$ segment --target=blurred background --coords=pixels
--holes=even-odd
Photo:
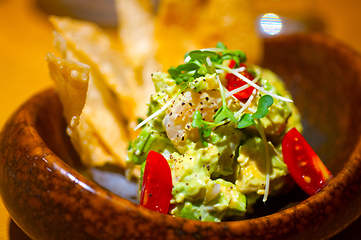
[[[110,35],[117,36],[117,18],[114,6],[114,0],[0,0],[0,128],[4,127],[6,121],[17,108],[29,98],[40,91],[52,86],[52,82],[49,77],[45,57],[46,53],[54,51],[52,44],[53,38],[53,30],[47,19],[49,14],[62,15],[95,22],[107,31]],[[360,29],[361,1],[357,0],[255,0],[243,0],[248,2],[250,7],[254,14],[253,25],[260,39],[276,36],[282,34],[290,34],[296,32],[305,32],[316,31],[331,35],[361,54],[361,33]],[[0,203],[0,240],[28,239],[11,220],[4,206]],[[352,225],[349,231],[357,230],[357,225]]]

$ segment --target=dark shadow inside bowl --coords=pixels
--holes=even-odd
[[[314,35],[310,37],[296,36],[290,42],[288,36],[268,39],[265,42],[265,52],[262,66],[270,69],[280,76],[293,96],[294,101],[302,116],[302,121],[304,128],[303,135],[334,176],[338,174],[348,160],[357,143],[361,133],[361,93],[361,63],[358,55],[331,39],[327,40],[324,36]],[[252,218],[267,215],[298,203],[309,196],[296,186],[291,192],[269,199],[265,205],[260,201],[253,207],[258,210],[248,217]]]
[[[359,58],[354,62],[356,54],[349,50],[342,48],[333,41],[328,42],[316,35],[312,37],[296,37],[291,41],[282,37],[267,39],[265,43],[265,53],[262,66],[271,69],[281,77],[291,92],[295,102],[301,113],[304,126],[304,136],[324,162],[334,176],[342,169],[356,145],[358,139],[361,134],[361,113],[358,109],[361,105],[361,65]],[[81,163],[66,134],[66,125],[62,115],[60,102],[56,100],[56,106],[43,105],[43,114],[38,114],[37,129],[49,148],[65,162],[78,171],[103,187],[122,197],[134,202],[138,202],[137,198],[138,188],[137,183],[128,181],[124,178],[124,170],[114,167],[107,166],[102,168],[86,169]],[[288,207],[306,199],[307,195],[296,186],[291,192],[275,197],[270,197],[265,205],[261,200],[255,206],[255,213],[246,217],[251,218],[267,215]],[[125,185],[127,190],[116,188]],[[323,41],[323,44],[314,44],[318,41]]]
[[[285,36],[265,41],[265,52],[263,66],[271,69],[281,77],[292,94],[296,105],[300,110],[304,127],[304,136],[332,173],[335,176],[345,164],[356,145],[361,133],[361,93],[361,64],[358,55],[335,41],[324,36],[315,35],[309,37],[296,36],[292,41],[287,41]]]

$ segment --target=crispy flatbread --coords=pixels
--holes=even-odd
[[[98,27],[94,24],[89,22],[76,20],[64,17],[58,17],[52,16],[50,20],[57,32],[62,35],[68,48],[71,48],[74,55],[79,61],[87,64],[96,71],[100,78],[114,94],[117,100],[124,119],[130,124],[135,122],[138,117],[146,117],[147,104],[149,100],[150,94],[154,92],[154,87],[151,81],[150,70],[144,75],[142,72],[143,68],[149,68],[144,65],[142,67],[129,65],[124,60],[123,54],[115,49],[109,37]],[[154,63],[154,61],[149,61],[149,63]],[[143,77],[146,79],[144,82]]]
[[[121,41],[124,47],[124,55],[131,65],[137,67],[142,67],[149,58],[153,57],[156,49],[156,42],[154,36],[154,7],[151,1],[147,0],[118,0],[116,6],[117,7],[119,31]]]
[[[88,89],[90,74],[89,76],[90,67],[85,64],[64,59],[55,56],[49,53],[46,57],[51,78],[55,81],[55,89],[63,106],[63,114],[67,123],[68,123],[67,132],[74,147],[78,153],[84,165],[91,166],[101,166],[108,162],[116,162],[113,157],[111,152],[106,149],[102,144],[100,139],[86,121],[86,117],[82,113],[86,100]]]
[[[149,3],[144,5],[145,0],[117,0],[116,5],[119,21],[119,35],[125,49],[130,49],[130,54],[135,53],[134,49],[143,49],[145,54],[152,55],[154,51],[157,62],[162,65],[163,70],[167,70],[170,67],[180,64],[186,52],[196,49],[214,47],[219,42],[223,42],[229,49],[238,49],[246,52],[248,58],[251,62],[258,63],[260,59],[263,49],[261,40],[258,36],[254,24],[256,17],[252,5],[252,1],[248,0],[174,0],[162,0],[157,7],[149,4],[151,1],[145,1]],[[139,60],[142,53],[137,52],[136,55],[130,56],[135,61]],[[144,50],[145,46],[149,48]]]
[[[56,82],[55,89],[64,107],[63,112],[66,122],[71,123],[71,126],[75,127],[78,123],[80,115],[84,107],[86,98],[89,81],[89,71],[90,67],[87,65],[82,63],[70,61],[54,56],[54,54],[49,53],[46,57],[51,78]]]
[[[87,91],[87,95],[83,109],[79,119],[79,123],[75,128],[68,132],[84,164],[91,166],[103,166],[106,162],[125,167],[126,150],[128,145],[129,138],[124,119],[120,111],[119,103],[108,85],[103,79],[96,68],[89,67],[89,85]],[[78,57],[80,54],[69,45],[65,38],[60,33],[56,33],[56,46],[58,46],[60,51],[67,60],[77,62],[81,61]],[[72,107],[65,105],[63,108]]]
[[[159,6],[158,13],[156,17],[155,33],[155,37],[159,45],[157,56],[158,61],[167,64],[163,67],[167,69],[171,66],[180,64],[179,59],[183,59],[184,53],[196,49],[215,47],[218,42],[223,42],[229,49],[238,49],[244,51],[250,61],[255,63],[259,62],[262,52],[262,43],[256,32],[254,25],[256,17],[252,7],[252,1],[246,0],[229,0],[225,1],[221,0],[185,0],[181,1],[175,0],[162,0]]]

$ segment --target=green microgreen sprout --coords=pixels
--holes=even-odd
[[[236,63],[236,67],[239,67],[241,63],[246,61],[246,56],[244,52],[238,50],[232,51],[234,50],[229,50],[223,43],[219,42],[216,47],[217,48],[210,48],[206,50],[220,53],[217,58],[212,57],[211,59],[214,63],[221,64],[225,60],[233,59]]]
[[[210,136],[211,134],[211,129],[215,127],[217,127],[226,123],[225,121],[223,122],[216,123],[214,122],[209,122],[202,119],[202,115],[198,110],[194,112],[193,116],[192,127],[194,128],[198,128],[201,142],[204,146],[208,146],[208,143],[205,138]]]
[[[257,110],[253,115],[253,118],[258,119],[265,117],[269,112],[269,108],[272,106],[274,101],[272,97],[268,95],[263,95],[259,100]]]
[[[207,71],[211,74],[216,73],[215,68],[213,64],[211,59],[216,59],[221,58],[219,54],[213,51],[207,50],[197,50],[193,51],[191,51],[188,55],[191,60],[200,62],[202,64],[206,67]],[[216,113],[213,118],[214,119],[216,124],[220,123],[221,122],[226,119],[229,119],[235,123],[237,123],[237,119],[235,117],[233,113],[227,106],[226,100],[223,87],[218,76],[216,76],[219,82],[219,86],[222,100],[222,107],[218,109]],[[226,50],[225,46],[219,42],[218,46],[219,44],[220,49],[225,50]]]
[[[175,81],[177,85],[181,85],[183,83],[187,83],[202,75],[199,72],[205,71],[206,69],[201,70],[203,69],[200,68],[205,68],[198,63],[194,62],[189,62],[181,65],[180,64],[177,68],[173,67],[167,70],[170,75]]]
[[[218,76],[216,76],[219,83],[219,87],[221,95],[222,101],[222,107],[218,109],[216,113],[213,117],[215,123],[217,124],[221,122],[226,119],[228,119],[233,122],[237,124],[237,120],[235,117],[233,112],[228,108],[224,91],[224,88]],[[201,51],[201,52],[206,54],[202,57],[205,61],[205,65],[209,67],[206,68],[209,69],[213,74],[215,71],[214,65],[210,59],[211,58],[215,59],[214,58],[218,57],[219,59],[219,55],[217,53],[215,54],[210,54],[210,51]],[[218,44],[218,48],[219,47],[225,51],[228,49],[221,43]],[[197,52],[197,57],[201,59],[200,52]],[[223,61],[221,56],[221,61]],[[216,52],[211,52],[214,53]]]
[[[177,85],[182,85],[181,89],[182,88],[186,88],[184,83],[190,82],[199,77],[204,76],[208,73],[212,74],[216,72],[216,64],[222,64],[223,60],[232,59],[236,61],[236,66],[239,66],[242,62],[246,61],[246,57],[244,52],[236,50],[236,51],[229,50],[223,43],[219,42],[216,48],[212,48],[200,50],[196,50],[188,52],[185,56],[185,63],[180,65],[177,67],[171,67],[168,72],[172,78],[176,81]]]
[[[269,110],[269,107],[271,107],[273,103],[273,99],[272,97],[268,95],[265,95],[261,97],[258,102],[257,110],[255,113],[251,114],[249,113],[243,114],[238,122],[238,126],[236,126],[240,129],[253,125],[256,125],[255,119],[260,119],[264,117],[268,114]]]
[[[220,80],[217,75],[217,78],[219,82],[219,86],[221,94],[222,102],[222,107],[218,109],[213,118],[216,124],[217,123],[218,123],[224,120],[224,119],[228,119],[233,122],[237,124],[237,120],[233,113],[227,106],[226,100],[223,87]]]
[[[197,61],[203,64],[206,68],[208,73],[212,74],[216,72],[215,71],[213,64],[206,60],[212,58],[218,58],[219,56],[216,52],[212,51],[204,50],[193,50],[195,51],[191,51],[188,56],[195,61]]]
[[[180,87],[183,91],[189,86],[186,84],[201,76],[205,76],[207,73],[210,74],[216,73],[215,67],[226,71],[230,71],[228,67],[222,65],[223,60],[232,59],[236,61],[236,67],[247,59],[243,51],[230,51],[223,43],[219,42],[216,47],[202,50],[196,50],[188,52],[185,56],[186,62],[176,68],[172,67],[167,71]],[[213,117],[214,121],[213,123],[204,121],[202,119],[201,113],[197,111],[194,113],[193,118],[192,126],[199,128],[201,140],[204,145],[206,144],[205,137],[208,137],[211,133],[211,128],[215,127],[230,121],[234,122],[238,128],[244,128],[253,125],[257,126],[255,120],[263,117],[268,113],[268,109],[273,103],[273,97],[266,95],[259,100],[258,109],[254,114],[249,114],[249,113],[242,115],[238,121],[233,112],[228,108],[225,95],[224,88],[217,74],[222,101],[222,107],[218,109]]]
[[[222,42],[218,42],[216,46],[218,48],[223,49],[227,49],[227,48]]]
[[[219,82],[219,87],[221,95],[222,101],[222,107],[218,109],[213,117],[214,123],[206,122],[202,120],[201,115],[198,111],[194,113],[193,118],[192,126],[199,128],[201,141],[204,145],[208,144],[204,139],[211,134],[211,129],[214,124],[219,125],[218,124],[230,121],[234,122],[238,128],[243,128],[252,125],[256,125],[255,119],[261,118],[265,116],[268,112],[268,108],[273,104],[273,98],[267,95],[260,99],[257,112],[252,115],[250,114],[244,114],[238,122],[233,112],[228,108],[224,91],[224,88],[218,76],[216,76]],[[216,49],[202,50],[198,50],[192,51],[187,54],[187,58],[190,58],[189,63],[192,61],[197,62],[203,65],[207,70],[209,74],[215,73],[215,66],[219,68],[220,63],[221,63],[226,59],[235,59],[237,64],[239,65],[239,63],[245,61],[245,56],[243,52],[239,51],[229,51],[223,43],[218,43]],[[216,52],[223,53],[220,55]]]

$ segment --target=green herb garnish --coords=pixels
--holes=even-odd
[[[216,113],[213,117],[215,123],[219,123],[226,119],[228,119],[233,122],[236,123],[237,123],[237,119],[235,117],[233,112],[226,106],[222,106]]]
[[[273,103],[274,102],[272,97],[268,95],[265,95],[260,98],[258,103],[257,110],[253,115],[253,118],[259,119],[265,117],[269,112],[269,107],[271,107]]]
[[[222,42],[218,42],[216,46],[218,48],[223,49],[227,49],[227,48]]]
[[[177,85],[178,85],[192,81],[196,78],[200,76],[202,76],[203,75],[199,73],[199,71],[202,66],[194,62],[190,62],[185,64],[179,65],[176,69],[175,67],[171,67],[169,70],[168,68],[168,72],[173,79],[175,80]]]
[[[189,82],[201,76],[205,76],[207,73],[211,74],[215,73],[215,64],[221,64],[224,60],[231,59],[236,61],[238,67],[242,62],[246,61],[246,57],[244,52],[236,50],[236,51],[229,50],[223,43],[219,42],[216,48],[211,49],[207,50],[196,50],[188,52],[185,56],[185,58],[191,58],[187,63],[182,64],[177,67],[171,67],[168,71],[171,77],[175,80],[178,85],[180,85],[185,82]]]
[[[243,115],[242,115],[238,123],[237,127],[240,129],[248,127],[255,124],[255,123],[254,119],[252,115],[253,114],[247,113]]]
[[[205,121],[202,119],[202,115],[198,110],[194,112],[193,116],[192,127],[200,129],[199,130],[200,139],[201,143],[205,146],[208,146],[208,143],[205,138],[210,136],[212,131],[211,132],[212,128],[217,127],[226,123],[227,122],[220,122],[218,123]]]
[[[247,113],[241,116],[240,121],[239,119],[237,127],[240,129],[253,125],[256,125],[255,119],[260,119],[266,116],[269,112],[269,107],[271,107],[273,103],[273,99],[272,97],[268,95],[265,95],[261,97],[258,102],[257,111],[254,113],[253,114]]]
[[[228,50],[226,46],[223,43],[219,42],[216,48],[210,49],[189,51],[184,57],[189,60],[185,63],[180,65],[176,68],[173,67],[168,70],[169,75],[176,81],[176,84],[180,86],[181,90],[185,90],[192,81],[197,78],[203,76],[216,73],[216,68],[227,70],[225,66],[221,65],[224,60],[231,59],[236,60],[236,67],[246,60],[244,52],[238,50],[234,51]],[[259,101],[257,111],[253,114],[248,113],[241,116],[241,117],[238,121],[233,112],[228,108],[224,92],[224,88],[219,79],[217,75],[222,101],[222,107],[218,109],[214,116],[213,115],[214,122],[207,122],[202,119],[202,114],[198,111],[195,112],[193,116],[192,126],[199,129],[200,136],[202,144],[206,146],[208,145],[205,138],[211,135],[211,128],[215,127],[230,121],[234,122],[241,129],[253,125],[258,126],[254,119],[259,119],[267,115],[269,111],[268,109],[273,103],[273,98],[268,95],[262,96]]]

